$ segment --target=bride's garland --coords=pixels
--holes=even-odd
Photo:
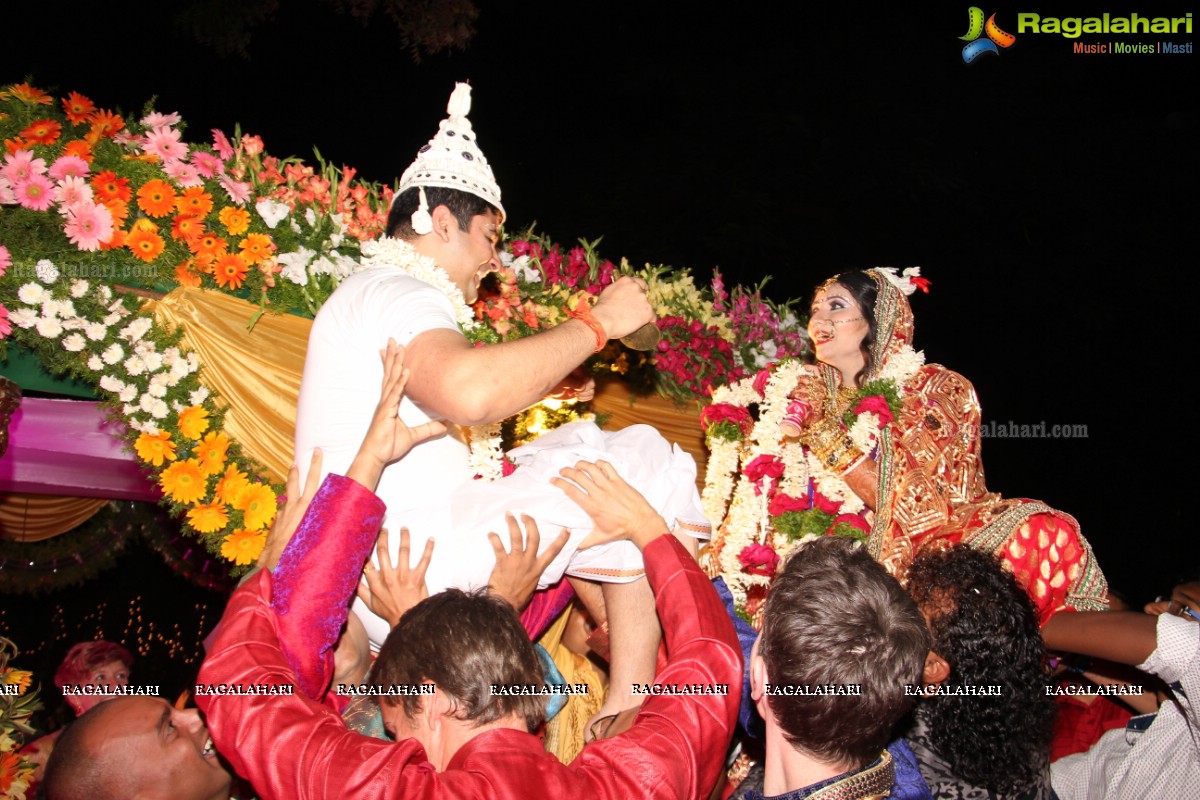
[[[785,437],[779,428],[789,402],[789,394],[806,373],[802,363],[787,360],[746,379],[716,389],[702,415],[710,453],[703,497],[704,508],[709,520],[723,520],[708,556],[709,573],[723,576],[740,614],[753,623],[760,613],[767,589],[783,557],[796,545],[814,535],[840,535],[864,538],[869,531],[863,502],[837,473],[831,470],[797,440]],[[873,455],[882,429],[898,415],[906,383],[924,363],[924,355],[905,344],[890,354],[880,374],[851,395],[843,421],[854,444],[862,452]],[[757,404],[757,419],[751,412]]]
[[[385,237],[362,243],[363,269],[382,265],[397,269],[441,292],[449,301],[454,311],[456,321],[463,334],[475,345],[496,341],[496,335],[492,330],[478,321],[472,308],[467,304],[463,293],[444,270],[431,258],[420,254],[410,243],[394,238]],[[493,481],[504,474],[504,458],[500,423],[471,426],[467,429],[470,443],[469,468],[480,480]]]

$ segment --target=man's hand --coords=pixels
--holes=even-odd
[[[596,386],[593,376],[585,367],[579,366],[570,373],[547,395],[547,399],[566,401],[571,400],[581,402],[587,402],[594,399]]]
[[[1200,614],[1200,581],[1192,581],[1175,586],[1170,599],[1160,599],[1146,605],[1144,611],[1150,614],[1157,615],[1165,613],[1196,619],[1196,614]]]
[[[286,546],[296,531],[320,485],[322,461],[322,453],[319,448],[314,449],[302,494],[299,487],[298,469],[295,464],[290,468],[286,484],[286,501],[279,510],[268,534],[266,542],[257,562],[257,567],[273,570],[278,562]]]
[[[386,528],[381,530],[378,538],[376,553],[378,568],[369,559],[364,569],[364,580],[360,583],[357,593],[371,611],[388,622],[389,626],[394,628],[404,613],[430,595],[424,578],[434,550],[434,539],[428,539],[421,557],[416,566],[410,568],[410,535],[408,529],[402,526],[396,566],[392,565],[388,544],[388,532]]]
[[[632,333],[656,318],[648,300],[646,282],[642,279],[629,276],[623,276],[602,291],[593,309],[593,315],[602,325],[609,339],[617,339]]]
[[[632,540],[641,550],[661,534],[670,533],[667,524],[641,494],[621,478],[611,464],[604,461],[591,462],[581,461],[573,467],[560,470],[561,477],[553,479],[553,483],[586,512],[596,526],[580,544],[579,549],[621,540]]]
[[[506,551],[499,535],[493,532],[487,535],[495,553],[496,563],[489,579],[489,592],[507,600],[519,613],[528,604],[541,575],[562,550],[569,538],[569,530],[563,529],[555,540],[539,556],[540,535],[536,522],[526,514],[522,516],[527,536],[524,543],[520,526],[511,514],[505,514],[510,536],[510,549]]]
[[[389,339],[386,349],[380,353],[385,368],[380,400],[368,430],[357,454],[346,475],[372,491],[377,487],[379,479],[386,465],[402,457],[415,445],[429,438],[445,432],[445,425],[434,420],[410,429],[399,416],[399,405],[410,373],[404,367],[404,348],[398,345],[394,339]]]

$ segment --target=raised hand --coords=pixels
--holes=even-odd
[[[553,483],[588,514],[596,527],[580,544],[579,549],[621,540],[632,540],[639,548],[643,548],[659,535],[669,532],[667,523],[639,492],[622,479],[613,466],[605,461],[590,462],[580,461],[573,467],[560,470],[560,477],[553,479]]]
[[[617,339],[632,333],[647,323],[654,321],[655,316],[648,299],[646,283],[643,279],[624,275],[602,291],[593,309],[593,314],[604,328],[609,339]]]
[[[527,605],[542,574],[567,543],[570,531],[563,529],[555,540],[539,556],[540,534],[536,522],[526,514],[521,517],[525,527],[526,536],[522,537],[521,527],[511,513],[505,515],[510,537],[510,549],[506,551],[499,535],[493,532],[488,537],[495,553],[496,563],[489,579],[489,592],[505,599],[519,612]]]
[[[373,491],[386,465],[402,457],[415,445],[429,438],[445,432],[445,426],[440,422],[432,421],[410,428],[398,415],[400,402],[409,377],[408,370],[404,368],[404,348],[397,344],[394,339],[389,339],[386,349],[380,352],[384,367],[381,397],[361,446],[346,475]]]
[[[385,527],[380,532],[377,543],[376,554],[378,568],[368,559],[357,593],[371,611],[388,622],[394,628],[404,613],[429,595],[425,577],[434,550],[434,539],[427,539],[421,558],[415,566],[410,568],[410,534],[407,528],[401,528],[397,561],[394,566],[391,561],[389,549],[389,533]]]
[[[307,510],[320,485],[322,458],[321,449],[314,449],[302,494],[300,490],[297,466],[293,464],[289,471],[286,483],[286,501],[279,509],[267,537],[266,542],[257,562],[258,567],[273,570]]]

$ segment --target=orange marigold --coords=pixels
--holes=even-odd
[[[202,533],[212,533],[223,529],[228,525],[229,517],[225,507],[219,503],[196,505],[186,513],[188,521],[194,529]]]
[[[90,145],[85,141],[81,139],[76,139],[67,143],[64,148],[64,155],[74,155],[82,158],[90,164],[94,158]]]
[[[245,209],[239,207],[227,206],[222,209],[218,215],[219,220],[227,229],[230,234],[234,236],[239,236],[247,231],[250,220],[249,212]]]
[[[237,289],[243,285],[248,270],[248,266],[242,255],[227,253],[218,257],[213,266],[213,275],[219,287]]]
[[[176,267],[175,278],[177,283],[182,286],[195,288],[201,286],[202,280],[201,276],[195,271],[195,264],[194,259],[189,259]]]
[[[177,426],[180,432],[185,438],[197,441],[209,427],[208,412],[204,407],[199,405],[186,408],[179,412],[177,420]]]
[[[244,516],[244,523],[248,529],[257,530],[267,527],[274,519],[277,509],[277,502],[275,493],[268,485],[260,483],[254,483],[247,486],[239,495],[233,505],[234,508],[242,511]]]
[[[195,457],[199,460],[202,469],[207,475],[216,474],[224,467],[227,451],[230,443],[228,438],[222,433],[210,430],[198,444],[195,450]]]
[[[91,181],[97,200],[103,202],[111,200],[116,200],[123,203],[130,201],[132,197],[132,191],[130,187],[128,178],[117,176],[112,170],[105,170],[94,175]]]
[[[266,540],[266,533],[247,530],[238,530],[226,537],[221,545],[221,556],[239,565],[247,565],[255,562],[264,548]]]
[[[61,125],[58,121],[46,118],[34,121],[19,133],[22,138],[31,144],[51,145],[58,140],[61,134]]]
[[[71,92],[61,101],[67,118],[72,124],[79,125],[88,121],[88,117],[95,111],[95,105],[89,98],[77,92]]]
[[[206,493],[206,480],[197,461],[192,459],[177,461],[164,469],[159,478],[160,485],[167,496],[176,503],[185,504],[192,504],[204,497]]]
[[[160,466],[166,461],[172,461],[176,459],[175,444],[171,441],[169,432],[161,431],[155,434],[144,432],[140,434],[134,445],[136,453],[140,459],[154,466]]]
[[[136,257],[147,263],[151,262],[163,252],[165,245],[153,223],[145,219],[139,219],[134,224],[131,230],[126,237],[125,245]]]
[[[201,187],[189,187],[183,191],[182,195],[176,200],[176,207],[180,214],[196,215],[202,217],[208,214],[213,208],[212,196]]]
[[[165,181],[154,179],[145,184],[137,191],[138,201],[138,206],[146,213],[154,217],[162,217],[170,214],[175,210],[176,197],[173,187]]]
[[[37,104],[44,105],[51,105],[52,99],[49,95],[42,91],[33,87],[27,83],[10,85],[7,89],[7,93],[19,100],[28,104],[33,105]]]
[[[174,219],[171,233],[173,239],[185,241],[189,246],[204,236],[205,231],[202,219],[197,216],[186,214],[181,214]]]
[[[253,233],[247,235],[240,244],[241,254],[247,264],[254,265],[259,263],[271,255],[276,248],[270,237],[263,234]]]
[[[221,502],[228,505],[233,505],[245,489],[250,485],[246,474],[239,471],[235,464],[230,464],[227,468],[225,474],[218,482],[214,491],[215,497]]]

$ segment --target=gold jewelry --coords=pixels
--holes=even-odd
[[[864,455],[855,445],[837,418],[827,417],[801,436],[801,440],[823,464],[838,474],[843,474],[858,463]]]

